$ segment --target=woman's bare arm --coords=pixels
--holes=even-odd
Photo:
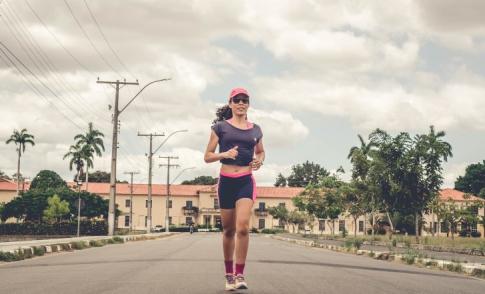
[[[207,163],[218,161],[222,159],[228,158],[235,159],[238,154],[237,150],[238,148],[237,146],[225,152],[219,153],[215,153],[215,151],[219,141],[218,137],[214,131],[212,131],[211,134],[206,150],[204,157],[204,161]]]

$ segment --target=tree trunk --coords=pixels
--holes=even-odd
[[[334,234],[335,229],[334,231],[335,227],[335,219],[332,219],[332,237],[334,237],[335,233]]]
[[[419,215],[417,211],[415,214],[415,238],[417,243],[419,244]]]
[[[435,217],[433,211],[434,213],[433,207],[431,210],[432,219],[431,230],[433,238],[435,236],[434,225],[435,221],[434,219]]]
[[[367,236],[367,213],[365,213],[364,216],[364,235]]]
[[[394,226],[388,210],[386,210],[386,213],[390,224],[391,230],[389,237],[389,239],[392,239],[392,237],[394,230]]]
[[[21,150],[21,146],[19,146],[18,151],[18,156],[17,173],[17,196],[19,196],[20,184],[20,166]]]
[[[372,240],[374,240],[375,236],[375,215],[373,210],[372,212]]]
[[[356,238],[357,234],[357,217],[354,216],[354,238]]]
[[[88,192],[88,188],[89,174],[89,167],[87,164],[86,171],[86,175],[85,179],[86,183],[86,192]]]

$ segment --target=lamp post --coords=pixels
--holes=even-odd
[[[107,84],[114,85],[115,89],[115,100],[113,118],[113,125],[112,148],[111,168],[110,187],[109,205],[108,218],[108,235],[112,236],[114,234],[115,226],[116,195],[116,176],[117,156],[118,140],[117,136],[118,130],[118,118],[121,113],[140,95],[143,90],[152,84],[169,80],[171,79],[161,79],[153,81],[147,84],[120,110],[118,106],[119,104],[119,91],[122,86],[131,85],[139,85],[138,81],[134,82],[129,82],[117,80],[115,81],[102,81],[98,79],[97,83]]]

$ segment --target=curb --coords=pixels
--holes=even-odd
[[[485,278],[485,265],[478,263],[459,263],[451,261],[426,258],[421,258],[413,257],[412,262],[408,262],[408,256],[401,254],[396,254],[389,251],[378,251],[364,250],[333,245],[324,244],[313,241],[296,239],[271,235],[268,237],[278,240],[305,246],[327,249],[338,252],[360,255],[365,255],[378,260],[384,260],[410,264],[420,264],[428,268],[438,268],[438,269],[464,273],[470,275],[477,277]]]
[[[0,248],[0,262],[8,262],[17,261],[37,256],[41,256],[47,253],[55,253],[65,251],[69,251],[85,249],[93,247],[100,247],[112,244],[119,244],[128,242],[139,241],[152,240],[169,237],[177,233],[152,233],[150,234],[114,236],[100,236],[82,237],[48,240],[36,240],[40,244],[24,245],[20,244],[16,245],[9,245],[4,243],[3,247],[10,248],[6,250]],[[32,243],[31,241],[27,241],[24,243]]]

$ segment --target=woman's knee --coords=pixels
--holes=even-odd
[[[238,224],[236,230],[237,235],[238,237],[241,236],[243,237],[248,235],[249,233],[249,224],[244,223],[242,224]]]
[[[236,232],[236,228],[234,227],[227,227],[223,229],[223,233],[225,237],[229,238],[233,238],[234,237]]]

